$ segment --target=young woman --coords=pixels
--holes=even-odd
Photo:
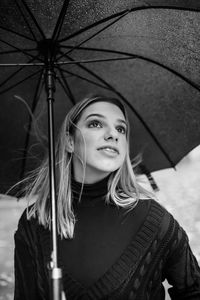
[[[83,299],[120,299],[165,300],[165,293],[162,283],[166,278],[171,286],[169,292],[172,299],[200,299],[200,270],[196,260],[189,246],[186,233],[166,210],[153,199],[151,195],[138,184],[129,157],[129,124],[125,108],[119,100],[102,96],[95,96],[83,100],[74,106],[64,120],[56,145],[57,200],[59,244],[58,260],[63,272],[63,283],[64,291],[68,300]],[[49,196],[48,171],[48,159],[31,175],[26,197],[38,196],[36,202],[26,210],[20,219],[17,231],[15,235],[15,300],[32,300],[49,299],[49,277],[48,266],[51,256],[51,239],[50,228],[51,222]]]

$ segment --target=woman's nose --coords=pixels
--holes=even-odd
[[[113,140],[118,141],[118,133],[116,129],[114,128],[108,128],[106,132],[105,131],[104,139],[107,140]]]

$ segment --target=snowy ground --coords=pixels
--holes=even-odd
[[[178,166],[176,171],[170,169],[153,173],[153,177],[161,190],[157,193],[158,201],[164,205],[174,216],[184,228],[187,232],[189,236],[191,246],[200,264],[200,218],[199,214],[200,210],[200,152],[195,151],[185,158]],[[26,203],[23,201],[18,202],[13,198],[0,195],[0,300],[9,300],[13,299],[14,278],[13,271],[13,259],[14,245],[13,236],[16,229],[18,219],[25,207]],[[167,295],[165,299],[169,299]]]

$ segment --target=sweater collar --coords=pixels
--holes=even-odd
[[[81,205],[85,205],[89,206],[92,205],[92,206],[100,202],[103,203],[106,195],[108,191],[108,182],[110,175],[108,175],[108,176],[101,180],[95,183],[91,184],[83,184],[82,188],[82,183],[75,181],[73,177],[71,182],[73,198],[74,203],[78,203],[81,192],[81,201],[80,200]],[[82,190],[82,194],[81,191],[81,189]]]

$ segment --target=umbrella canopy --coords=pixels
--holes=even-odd
[[[25,170],[31,170],[42,157],[47,145],[47,115],[45,86],[46,70],[50,63],[55,76],[55,99],[54,104],[56,133],[69,108],[79,100],[91,93],[116,96],[125,102],[129,115],[131,124],[131,158],[141,152],[145,166],[151,171],[175,166],[187,153],[200,143],[200,52],[200,5],[196,0],[178,1],[149,1],[132,0],[126,1],[104,1],[79,0],[63,1],[2,0],[0,6],[0,123],[0,136],[1,140],[0,151],[1,170],[0,177],[1,193],[5,192],[9,187],[20,179]]]

